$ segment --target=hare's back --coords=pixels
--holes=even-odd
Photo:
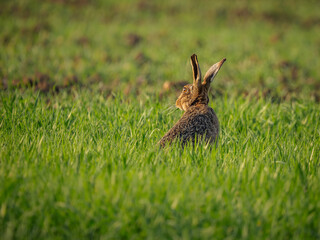
[[[212,108],[211,108],[206,105],[201,106],[192,106],[185,112],[181,118],[163,137],[159,143],[163,148],[168,141],[170,143],[177,138],[181,140],[183,144],[187,143],[189,141],[193,141],[197,138],[201,138],[205,137],[205,140],[209,142],[215,142],[218,136],[219,132],[219,124],[218,119],[215,113]]]
[[[184,114],[180,120],[184,128],[181,133],[181,137],[185,140],[192,138],[195,138],[196,135],[200,136],[204,135],[206,139],[210,141],[214,141],[218,137],[219,131],[219,122],[217,117],[213,109],[207,106],[199,107],[200,106],[195,106],[189,108]]]

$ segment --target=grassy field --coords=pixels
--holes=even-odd
[[[320,239],[320,233],[320,102],[320,44],[319,1],[158,1],[100,1],[80,0],[22,1],[0,1],[0,12],[0,239]],[[182,149],[175,145],[161,150],[156,143],[183,113],[172,108],[182,83],[191,81],[189,58],[193,53],[197,53],[203,73],[211,65],[226,56],[227,60],[212,85],[210,105],[216,112],[221,124],[221,132],[218,146],[212,149],[203,144]]]

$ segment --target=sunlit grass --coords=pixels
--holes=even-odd
[[[103,236],[107,238],[216,238],[283,238],[293,239],[312,238],[319,236],[319,142],[319,106],[311,102],[274,104],[266,100],[252,101],[241,99],[217,99],[213,105],[221,122],[221,132],[218,148],[208,148],[203,145],[183,149],[172,147],[160,150],[156,143],[180,115],[179,111],[168,116],[154,98],[144,99],[140,101],[131,99],[130,104],[120,95],[113,100],[106,100],[99,96],[91,97],[85,92],[79,92],[69,96],[52,98],[49,104],[42,95],[10,93],[1,95],[1,191],[1,235],[5,238],[43,238],[58,236],[68,238],[83,238]]]

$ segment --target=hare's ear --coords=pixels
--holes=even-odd
[[[198,61],[196,53],[195,55],[194,53],[191,57],[191,63],[193,74],[193,84],[195,88],[199,90],[201,87],[201,74],[200,67]]]
[[[217,74],[223,64],[226,60],[226,58],[223,59],[219,62],[210,67],[209,69],[206,73],[204,77],[204,80],[202,84],[206,87],[205,88],[209,89],[210,85],[214,78]]]

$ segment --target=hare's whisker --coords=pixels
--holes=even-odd
[[[175,105],[172,105],[170,106],[166,109],[162,112],[165,113],[172,110],[174,107],[175,109]]]
[[[174,106],[174,108],[171,108],[171,111],[167,113],[169,115],[173,113],[177,110],[180,110]]]

